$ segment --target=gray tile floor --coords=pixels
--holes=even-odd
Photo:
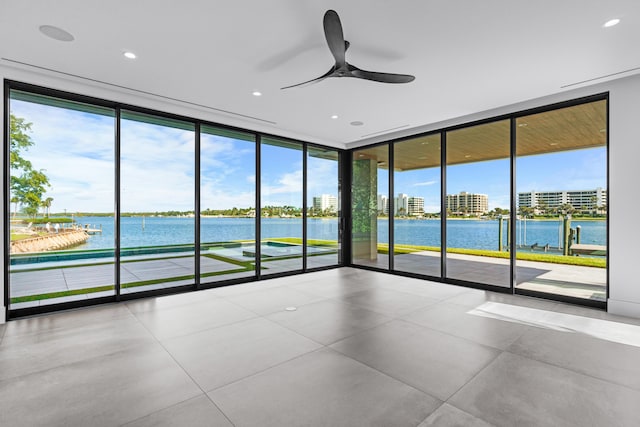
[[[629,325],[632,334],[640,334],[640,319],[623,318],[599,311],[517,296],[505,295],[350,268],[343,268],[198,292],[133,301],[16,320],[0,326],[0,426],[14,426],[392,426],[640,426],[640,348],[601,339],[566,328],[562,331],[471,314],[472,309],[489,302],[579,316],[588,325],[603,321]]]

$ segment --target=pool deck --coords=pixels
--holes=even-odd
[[[11,297],[16,297],[77,290],[113,284],[114,266],[104,259],[94,260],[104,264],[77,266],[68,262],[44,263],[38,267],[47,269],[34,270],[34,264],[12,267],[10,275]],[[518,288],[582,298],[604,301],[606,294],[606,269],[526,261],[518,261],[516,272]],[[167,255],[158,260],[157,256],[147,260],[145,256],[131,257],[121,264],[120,276],[122,284],[193,275],[194,256],[178,257]],[[458,254],[447,254],[447,277],[457,279],[500,286],[509,287],[509,260]],[[440,253],[426,251],[394,256],[395,270],[438,276],[440,272]],[[11,309],[16,309],[113,295],[113,291],[107,291],[11,304]],[[262,261],[263,275],[302,269],[302,258]],[[241,266],[204,256],[200,256],[201,274],[240,270]],[[193,278],[122,289],[123,294],[192,284]],[[216,281],[255,276],[255,270],[248,270],[202,277],[202,283],[212,283]],[[307,268],[335,265],[338,257],[334,254],[308,257]],[[380,254],[376,261],[358,261],[356,264],[388,268],[388,257]]]

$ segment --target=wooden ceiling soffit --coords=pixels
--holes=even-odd
[[[606,99],[516,118],[516,156],[535,155],[605,146],[607,138]],[[510,121],[506,119],[499,121],[448,131],[446,135],[447,143],[447,164],[453,165],[510,158]],[[440,134],[433,134],[394,143],[395,171],[404,171],[440,167]],[[388,169],[388,146],[386,144],[354,151],[354,160],[363,159],[375,159],[380,169]]]

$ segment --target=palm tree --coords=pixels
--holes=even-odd
[[[42,206],[46,209],[46,217],[49,217],[50,213],[50,209],[53,199],[54,198],[48,197],[42,202]]]
[[[10,201],[12,203],[14,203],[14,208],[13,217],[15,218],[17,214],[17,210],[19,202],[19,200],[17,196],[13,196]]]

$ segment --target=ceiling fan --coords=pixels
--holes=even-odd
[[[325,37],[330,50],[335,59],[335,64],[328,72],[321,76],[308,81],[281,88],[286,89],[304,85],[321,81],[330,77],[350,77],[357,78],[385,83],[407,83],[412,81],[416,78],[412,75],[385,73],[362,70],[346,62],[345,54],[350,45],[350,43],[344,39],[342,27],[338,14],[333,10],[328,10],[324,15],[323,22]]]

